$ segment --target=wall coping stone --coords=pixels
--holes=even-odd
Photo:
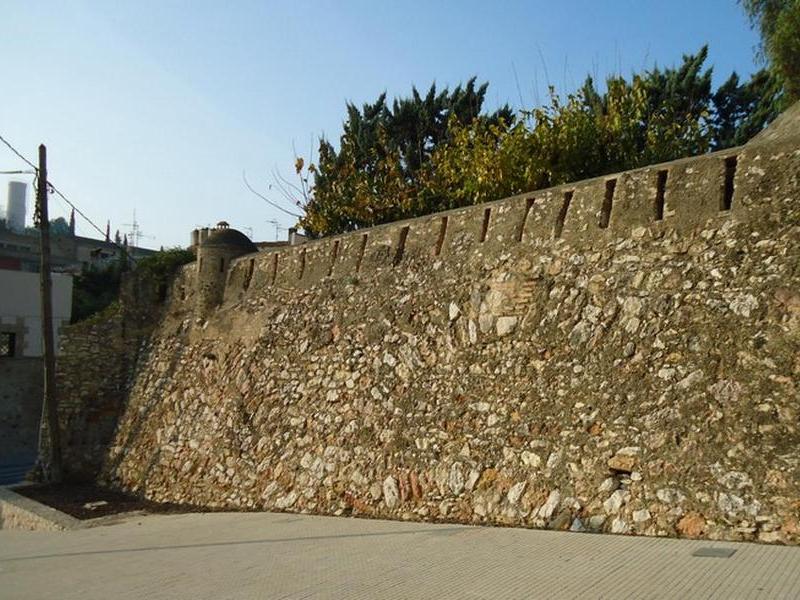
[[[36,501],[16,493],[12,488],[3,486],[0,490],[0,530],[57,531],[62,531],[78,529],[83,527],[81,520]]]
[[[86,519],[82,520],[51,507],[17,493],[13,490],[28,484],[16,484],[12,486],[0,486],[0,530],[49,531],[68,531],[114,524],[130,517],[147,515],[147,511],[139,510],[102,516],[92,519]]]

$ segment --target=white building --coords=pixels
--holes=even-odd
[[[43,353],[39,273],[0,269],[0,360],[4,357],[41,357]],[[57,352],[60,328],[69,323],[71,312],[73,275],[57,273],[52,273],[53,322],[55,337],[55,347]]]

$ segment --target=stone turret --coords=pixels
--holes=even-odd
[[[208,231],[207,236],[201,236],[197,249],[197,312],[202,316],[206,315],[222,302],[228,271],[232,260],[246,254],[257,252],[257,248],[247,236],[237,230],[229,228],[225,221],[218,223],[217,227]]]

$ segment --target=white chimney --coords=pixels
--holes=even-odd
[[[6,224],[9,229],[16,232],[23,232],[25,228],[26,206],[26,192],[27,186],[25,182],[10,181],[8,185],[8,192],[6,210]]]

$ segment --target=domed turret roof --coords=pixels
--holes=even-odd
[[[222,247],[235,248],[240,250],[244,253],[257,252],[257,248],[247,236],[237,230],[229,228],[219,228],[210,231],[207,238],[202,244],[204,247]]]

